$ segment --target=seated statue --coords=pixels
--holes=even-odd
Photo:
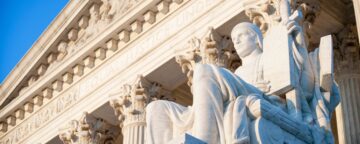
[[[160,100],[152,102],[146,107],[146,120],[147,124],[146,135],[146,140],[148,144],[164,144],[186,133],[191,135],[200,140],[210,144],[232,144],[251,143],[252,137],[250,130],[250,123],[255,119],[262,117],[276,124],[281,128],[290,131],[294,131],[296,126],[309,125],[316,125],[316,118],[310,118],[309,122],[298,121],[289,116],[280,97],[268,94],[271,84],[263,78],[263,61],[265,61],[262,56],[263,41],[262,34],[259,28],[251,23],[244,22],[235,26],[231,33],[232,40],[237,53],[242,61],[242,66],[236,69],[235,74],[227,69],[210,64],[196,64],[193,75],[192,84],[193,106],[185,107],[174,102]],[[309,61],[299,61],[297,56],[294,61],[298,61],[298,66],[299,75],[304,75],[299,81],[299,88],[303,90],[303,94],[307,94],[305,103],[309,105],[309,113],[312,113],[311,109],[316,109],[317,104],[313,99],[314,88],[315,82],[312,71]],[[293,36],[296,29],[293,21],[286,23],[288,25],[289,35]],[[303,135],[300,131],[298,134],[308,139],[306,142],[312,142],[312,132],[305,131]],[[338,102],[336,100],[325,108],[327,114],[331,113]],[[286,121],[289,125],[282,125],[276,118]],[[301,58],[309,59],[307,54]],[[301,42],[296,44],[294,45],[301,46]],[[299,49],[298,46],[293,49]],[[305,130],[311,130],[310,128]]]

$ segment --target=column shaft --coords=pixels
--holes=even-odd
[[[341,93],[341,101],[340,105],[336,108],[337,118],[337,122],[339,139],[339,143],[342,144],[360,143],[360,136],[359,138],[360,132],[360,104],[359,106],[360,98],[360,75],[358,74],[348,74],[350,75],[341,76],[338,80]]]
[[[353,4],[356,20],[356,22],[358,34],[360,34],[360,1],[358,0],[353,0]],[[360,42],[360,38],[358,35],[359,40]]]

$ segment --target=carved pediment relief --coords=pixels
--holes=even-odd
[[[38,63],[33,67],[32,67],[29,73],[21,73],[21,75],[25,75],[24,79],[22,79],[18,86],[9,95],[8,93],[9,97],[3,98],[1,105],[2,108],[7,104],[13,99],[19,95],[23,93],[30,87],[34,84],[45,75],[49,73],[55,69],[74,54],[78,52],[82,47],[103,30],[109,25],[117,19],[119,19],[129,11],[134,8],[137,4],[145,0],[127,0],[123,1],[113,0],[92,0],[85,2],[74,2],[70,1],[70,3],[87,3],[82,6],[78,6],[74,9],[82,9],[81,11],[77,11],[77,13],[68,14],[65,22],[60,23],[70,23],[67,25],[61,25],[62,27],[56,29],[64,29],[59,32],[56,31],[55,33],[59,33],[59,37],[47,48],[45,53],[41,57],[38,61],[34,61],[31,63]],[[48,39],[52,39],[55,37],[48,37]],[[58,14],[61,15],[66,15],[64,14]]]
[[[54,66],[50,66],[49,70],[53,69],[57,64],[62,62],[62,60],[67,58],[81,49],[81,47],[103,30],[116,19],[121,18],[125,13],[133,8],[137,3],[142,0],[128,0],[124,1],[112,0],[102,0],[100,1],[96,1],[90,5],[86,12],[81,17],[74,26],[74,27],[69,30],[63,39],[58,43],[57,50],[54,54],[57,55],[57,62]]]
[[[129,43],[145,33],[148,30],[157,24],[156,22],[162,20],[185,4],[185,1],[146,1],[144,4],[139,2],[135,4],[131,0],[132,7],[121,15],[113,17],[113,20],[105,27],[101,27],[99,32],[95,34],[93,38],[90,37],[82,46],[76,47],[77,43],[81,37],[81,33],[86,34],[86,30],[89,26],[90,17],[89,15],[91,8],[95,4],[100,6],[104,3],[96,0],[88,1],[71,1],[49,28],[55,34],[49,36],[48,31],[45,32],[45,37],[39,37],[49,42],[41,45],[47,45],[41,48],[41,54],[35,53],[38,59],[27,59],[27,67],[28,71],[21,71],[24,77],[12,83],[13,88],[6,91],[0,91],[6,96],[0,97],[1,107],[3,111],[1,115],[0,129],[6,135],[1,141],[18,139],[16,141],[21,140],[14,137],[21,126],[18,119],[26,119],[30,118],[41,109],[56,100],[54,99],[73,86],[85,76],[86,76],[95,70],[110,58],[114,57],[114,55],[120,52],[119,50],[125,48]],[[28,113],[23,116],[20,113],[16,115],[16,111],[24,111]],[[136,10],[132,11],[135,6],[139,6],[141,11]],[[159,99],[166,99],[166,95],[160,95]],[[155,86],[149,91],[157,91],[157,87]],[[122,21],[123,16],[131,18]],[[29,53],[34,53],[33,47]],[[154,95],[158,92],[152,93],[149,95]],[[9,75],[12,77],[20,75]],[[18,94],[21,88],[21,95]]]

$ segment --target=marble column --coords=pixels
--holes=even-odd
[[[360,104],[359,106],[360,100],[360,49],[356,32],[356,25],[349,25],[342,30],[337,36],[339,43],[338,47],[335,50],[335,75],[340,89],[341,95],[341,100],[340,104],[336,109],[336,119],[337,123],[338,139],[340,144],[345,144],[360,143]]]
[[[341,104],[337,107],[336,112],[337,116],[337,120],[339,139],[339,143],[360,143],[360,104],[359,106],[360,98],[360,74],[354,74],[352,75],[344,75],[338,78],[338,82],[340,89],[342,98],[341,99]]]
[[[358,34],[360,34],[360,1],[358,0],[353,0],[353,5],[356,19],[357,29]],[[358,37],[358,38],[360,42],[360,37]]]
[[[123,144],[141,144],[145,143],[145,139],[146,117],[145,108],[149,102],[159,99],[164,99],[171,100],[169,97],[169,92],[161,88],[161,86],[157,83],[148,81],[143,76],[138,76],[138,77],[134,84],[130,85],[126,84],[121,87],[120,91],[115,94],[110,94],[110,104],[114,109],[120,123],[120,127],[122,132],[123,138]]]

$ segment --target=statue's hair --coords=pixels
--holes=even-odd
[[[263,38],[261,30],[255,25],[251,23],[247,22],[242,22],[238,24],[232,29],[231,34],[232,37],[233,35],[238,29],[242,29],[244,28],[249,30],[255,34],[257,39],[258,44],[260,49],[262,50],[263,46]]]

